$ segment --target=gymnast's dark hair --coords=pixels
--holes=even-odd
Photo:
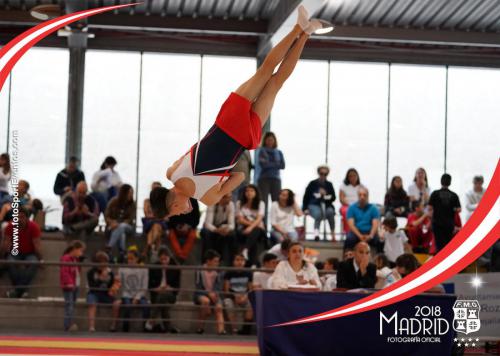
[[[246,203],[247,205],[248,200],[245,193],[246,193],[246,189],[250,188],[254,190],[256,194],[252,201],[251,202],[251,209],[256,210],[258,210],[261,199],[260,198],[260,193],[258,187],[252,184],[248,184],[245,188],[242,193],[240,201],[241,207],[243,207]]]
[[[169,210],[166,203],[167,196],[169,192],[167,188],[162,187],[158,187],[153,189],[150,193],[150,202],[153,213],[156,218],[162,219],[169,214]]]

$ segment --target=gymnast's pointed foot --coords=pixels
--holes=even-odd
[[[298,14],[297,23],[301,28],[304,32],[308,28],[309,24],[310,26],[309,15],[306,9],[302,4],[298,9]]]
[[[330,22],[323,20],[314,18],[309,21],[309,26],[303,31],[310,35],[313,33],[318,34],[324,34],[330,32],[334,29],[334,27]]]

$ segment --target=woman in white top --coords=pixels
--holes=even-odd
[[[272,289],[287,289],[292,286],[303,285],[315,286],[319,289],[322,288],[317,269],[316,269],[314,265],[304,260],[304,247],[298,242],[293,242],[290,246],[288,252],[288,259],[279,263],[269,281],[268,282],[268,286]]]
[[[359,174],[355,168],[350,168],[347,172],[345,178],[339,188],[339,198],[342,205],[340,211],[342,217],[343,227],[343,231],[347,233],[349,229],[346,216],[347,215],[347,211],[350,205],[358,201],[358,189],[363,187],[360,182]]]
[[[410,205],[411,207],[411,202],[416,201],[420,201],[424,206],[428,203],[430,195],[430,189],[428,185],[428,180],[426,172],[424,168],[420,167],[416,171],[413,183],[408,187],[408,194],[410,201]]]
[[[295,194],[289,189],[282,189],[280,193],[278,201],[273,202],[271,206],[270,217],[272,227],[271,236],[274,243],[280,242],[287,238],[295,241],[298,239],[298,235],[294,225],[294,216],[303,216],[303,213],[295,201]]]
[[[5,203],[10,201],[10,198],[8,186],[11,176],[10,157],[8,153],[4,153],[0,155],[0,207]]]
[[[242,250],[242,253],[252,266],[257,263],[257,247],[259,242],[266,241],[267,237],[263,220],[265,212],[265,205],[263,201],[261,201],[259,191],[255,185],[249,184],[245,189],[240,200],[237,203],[236,208],[237,236],[238,244]]]
[[[114,169],[117,163],[116,159],[111,156],[106,157],[99,170],[93,176],[91,184],[92,191],[92,195],[97,201],[101,211],[105,210],[108,201],[112,198],[117,195],[119,189],[122,184],[121,176]]]

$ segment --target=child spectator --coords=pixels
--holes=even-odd
[[[252,321],[253,317],[252,311],[248,297],[248,294],[252,287],[252,273],[250,272],[239,270],[233,270],[225,273],[224,278],[224,290],[225,294],[224,303],[227,312],[228,318],[231,324],[233,334],[239,334],[246,335],[251,333],[251,325],[247,324]],[[235,314],[233,310],[235,307],[238,308],[245,309],[244,320],[245,324],[243,325],[242,329],[238,331],[235,326]],[[239,269],[244,268],[246,260],[242,254],[235,254],[233,261],[233,267]]]
[[[297,242],[298,235],[294,225],[294,216],[303,216],[303,213],[295,201],[295,194],[289,189],[284,189],[280,192],[278,200],[272,203],[270,217],[272,229],[271,234],[272,243],[280,242],[287,238]]]
[[[168,237],[177,261],[183,263],[190,257],[197,235],[197,227],[200,221],[200,213],[198,201],[196,199],[190,198],[190,202],[192,209],[189,213],[170,217],[168,222],[169,232]]]
[[[123,324],[122,326],[124,332],[129,332],[129,321],[132,305],[138,305],[141,307],[142,317],[144,323],[143,327],[145,331],[152,331],[152,325],[150,319],[149,321],[150,311],[148,305],[148,301],[146,297],[148,286],[148,270],[145,268],[135,268],[139,263],[139,255],[137,250],[132,249],[127,252],[127,264],[132,267],[119,268],[119,274],[122,287]]]
[[[144,217],[142,218],[143,230],[143,234],[146,235],[146,244],[143,253],[144,260],[148,263],[156,263],[159,257],[158,255],[160,246],[162,243],[162,238],[164,237],[168,227],[167,225],[167,221],[158,219],[154,216],[149,198],[144,200]],[[151,186],[151,190],[162,187],[161,182],[153,182]]]
[[[89,332],[95,332],[95,317],[97,309],[97,304],[112,304],[112,322],[110,327],[110,331],[116,331],[116,323],[119,315],[120,299],[116,298],[120,287],[120,283],[119,279],[115,278],[114,274],[109,266],[109,256],[103,251],[98,251],[95,256],[95,262],[100,264],[100,266],[91,268],[87,273],[88,288],[89,290],[87,297],[89,325]]]
[[[389,260],[385,254],[379,254],[375,256],[374,262],[377,268],[376,274],[377,278],[377,281],[375,285],[375,289],[381,289],[395,282],[395,278],[393,272],[391,268]]]
[[[81,268],[80,266],[66,265],[60,266],[60,283],[64,298],[65,305],[64,306],[64,331],[77,331],[78,327],[76,323],[73,322],[73,317],[75,305],[79,290]],[[82,241],[74,240],[67,248],[60,260],[61,262],[68,263],[76,263],[80,261],[85,249],[85,245]]]
[[[422,204],[420,200],[412,202],[412,207],[413,213],[409,214],[406,228],[412,248],[415,253],[426,253],[424,254],[432,253],[434,249],[433,242],[434,238],[431,225],[431,217]]]
[[[200,314],[199,326],[197,330],[198,335],[204,333],[204,323],[206,318],[211,315],[211,310],[214,308],[217,325],[217,331],[219,335],[226,334],[224,327],[224,321],[222,309],[222,305],[220,297],[220,293],[222,288],[222,276],[216,270],[205,269],[201,270],[197,270],[195,274],[195,286],[196,290],[193,297],[195,305],[201,305]],[[220,254],[213,250],[207,250],[204,256],[203,268],[211,268],[218,267],[220,262]]]
[[[154,320],[159,313],[161,315],[161,319],[159,327],[161,332],[179,333],[178,329],[170,326],[170,322],[169,307],[165,304],[175,304],[180,284],[180,271],[168,267],[174,264],[171,261],[166,247],[161,247],[158,253],[159,261],[155,264],[161,266],[161,268],[151,268],[149,271],[149,285],[152,308],[152,319]],[[154,308],[155,304],[162,305]]]
[[[387,192],[385,196],[384,203],[384,209],[386,216],[407,217],[409,209],[409,198],[406,192],[403,187],[403,183],[400,176],[393,176],[390,187]]]
[[[284,239],[281,243],[278,243],[271,247],[267,252],[275,255],[279,263],[281,261],[287,260],[288,256],[288,250],[291,244],[292,244],[292,240],[288,239]]]
[[[260,289],[268,289],[268,281],[271,276],[273,272],[262,272],[258,271],[254,272],[252,280],[253,282],[253,290]],[[267,269],[274,270],[279,262],[276,255],[271,253],[266,253],[263,257],[263,268]]]
[[[323,291],[331,291],[336,288],[337,282],[337,277],[335,272],[338,271],[339,261],[336,257],[331,257],[324,262],[322,270],[330,272],[330,273],[322,275],[320,278],[320,280],[323,286]]]
[[[382,242],[385,241],[384,246],[384,252],[390,262],[395,262],[398,257],[407,251],[407,252],[411,253],[411,247],[408,243],[408,238],[402,230],[397,230],[397,219],[392,216],[384,219],[382,223],[382,228],[379,232],[380,239]]]

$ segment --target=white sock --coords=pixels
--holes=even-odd
[[[300,5],[298,9],[298,13],[297,24],[305,31],[308,26],[309,26],[309,15],[307,11],[303,5]]]
[[[309,21],[309,25],[303,31],[310,35],[316,31],[317,30],[322,28],[323,26],[321,22],[317,19],[313,19]]]

